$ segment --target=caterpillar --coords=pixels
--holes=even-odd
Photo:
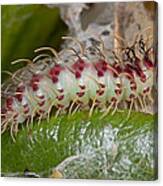
[[[76,38],[70,37],[63,37],[64,40],[70,40],[77,46],[75,47],[66,48],[57,53],[55,49],[50,47],[42,47],[35,50],[34,52],[39,54],[33,59],[20,59],[12,62],[12,64],[23,62],[28,64],[14,73],[6,72],[12,77],[2,85],[2,95],[3,99],[1,113],[1,133],[3,133],[9,129],[13,140],[15,141],[15,136],[18,131],[19,125],[26,122],[27,125],[32,122],[34,118],[38,119],[38,124],[45,117],[48,121],[53,108],[55,111],[55,116],[57,117],[62,113],[68,113],[68,115],[72,115],[79,110],[88,109],[88,116],[91,117],[94,110],[98,108],[101,112],[101,119],[111,113],[113,115],[121,108],[128,108],[128,114],[125,119],[128,119],[133,109],[137,111],[141,110],[146,113],[148,105],[152,105],[154,102],[155,81],[156,77],[156,63],[154,47],[147,47],[142,35],[141,34],[131,46],[126,46],[113,51],[106,48],[101,38],[96,42],[93,40],[89,46],[84,46],[84,44]],[[51,52],[51,54],[44,53],[43,51]]]

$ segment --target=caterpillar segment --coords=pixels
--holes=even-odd
[[[70,40],[76,43],[79,49],[73,48],[64,49],[58,53],[52,47],[42,47],[35,50],[36,53],[40,53],[32,60],[26,59],[21,59],[11,62],[14,64],[21,62],[27,63],[27,66],[18,70],[13,74],[9,72],[7,73],[11,76],[10,83],[6,82],[2,89],[4,95],[3,105],[1,111],[1,117],[2,121],[1,128],[2,133],[9,129],[12,137],[14,141],[20,125],[26,122],[27,125],[37,119],[39,124],[43,118],[49,120],[52,109],[55,110],[55,116],[57,117],[62,113],[67,112],[68,116],[73,115],[79,110],[86,109],[88,110],[88,117],[91,117],[95,109],[101,110],[101,118],[105,117],[109,114],[114,115],[118,109],[129,109],[128,114],[125,119],[129,119],[132,110],[147,112],[148,106],[154,104],[153,96],[154,84],[156,73],[156,68],[153,49],[147,47],[142,37],[135,41],[133,45],[124,47],[117,52],[106,49],[102,40],[99,38],[99,45],[94,45],[87,47],[80,41],[78,39],[71,37],[63,37],[64,40]],[[44,53],[41,53],[45,51],[50,51],[52,55]]]

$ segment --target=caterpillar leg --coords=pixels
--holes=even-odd
[[[144,110],[144,106],[142,100],[140,96],[137,96],[138,100],[142,110]]]
[[[29,125],[30,117],[28,117],[26,121],[26,126],[29,131]]]
[[[32,124],[36,113],[39,108],[36,106],[36,109],[35,107],[31,114],[31,122]]]
[[[96,104],[96,96],[93,100],[91,108],[89,112],[89,117],[91,117],[95,106]]]
[[[19,123],[15,123],[14,130],[15,135],[17,135],[18,131],[18,129]]]
[[[12,121],[13,117],[11,115],[11,117],[8,121],[7,119],[3,121],[2,120],[1,127],[2,125],[1,134],[5,132],[10,122]]]
[[[33,123],[34,117],[35,114],[33,112],[31,115],[31,119],[30,123]]]
[[[56,111],[55,118],[57,118],[58,117],[61,111],[61,108],[58,108],[57,113]]]
[[[40,114],[38,121],[38,125],[40,125],[42,119],[44,115],[45,114]]]
[[[107,109],[104,113],[100,118],[101,119],[102,119],[107,115],[109,114],[110,110],[113,106],[115,102],[111,102],[111,103]]]
[[[47,117],[47,121],[49,124],[50,119],[50,115],[53,105],[49,107]]]
[[[136,111],[140,110],[138,108],[138,104],[136,99],[134,102],[134,106],[135,110]]]
[[[145,112],[147,112],[147,106],[146,99],[146,95],[143,95],[143,100]]]
[[[132,109],[134,104],[134,98],[132,98],[131,101],[129,110],[126,120],[128,120],[131,114]]]
[[[72,112],[73,107],[75,104],[77,100],[78,99],[74,99],[70,107],[68,112],[68,116],[70,116]]]
[[[47,117],[47,121],[49,124],[50,118],[50,114],[55,102],[52,102],[49,107]]]
[[[1,134],[2,134],[6,131],[8,124],[8,122],[6,120],[2,122],[1,125]]]
[[[16,142],[14,135],[14,127],[15,123],[14,122],[11,124],[10,133],[11,137],[14,143],[15,142]]]
[[[73,116],[77,111],[80,107],[81,105],[82,104],[78,104],[74,110],[71,115]]]
[[[113,112],[112,111],[111,115],[114,115],[118,108],[118,102],[115,102],[115,106]]]

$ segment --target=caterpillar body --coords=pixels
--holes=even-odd
[[[12,62],[14,64],[22,61],[27,62],[27,66],[20,69],[13,74],[8,72],[11,76],[10,80],[2,85],[2,95],[4,98],[3,105],[1,111],[1,117],[2,121],[1,128],[2,133],[9,128],[13,139],[18,130],[19,124],[32,122],[34,118],[38,118],[38,123],[44,118],[49,119],[52,108],[55,108],[56,112],[56,117],[63,112],[68,112],[68,114],[72,114],[81,109],[89,109],[88,115],[91,116],[95,108],[101,109],[101,117],[104,117],[111,112],[112,116],[116,112],[118,108],[129,108],[127,119],[129,117],[132,109],[139,110],[146,112],[148,105],[153,104],[153,99],[154,81],[156,78],[156,66],[154,49],[152,47],[147,48],[143,39],[141,36],[131,47],[127,46],[118,52],[107,50],[100,38],[97,45],[92,44],[90,47],[84,47],[82,43],[76,39],[71,37],[64,37],[64,39],[68,39],[77,44],[77,48],[64,49],[58,53],[52,48],[48,47],[43,47],[35,50],[35,52],[39,52],[49,50],[53,53],[53,56],[46,54],[40,54],[32,60],[22,59]]]

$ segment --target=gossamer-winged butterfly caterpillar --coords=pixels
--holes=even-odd
[[[128,109],[128,114],[125,119],[129,118],[132,110],[147,112],[148,106],[152,106],[154,102],[154,95],[156,91],[155,83],[156,79],[156,71],[155,48],[147,45],[149,38],[145,39],[140,33],[136,38],[132,46],[126,46],[112,51],[105,48],[104,43],[100,37],[98,42],[87,47],[82,42],[75,38],[71,37],[63,37],[63,39],[76,43],[76,48],[66,48],[57,53],[52,47],[44,47],[36,49],[35,52],[40,54],[33,59],[21,59],[11,62],[14,64],[21,62],[26,62],[27,66],[20,69],[14,73],[6,72],[12,77],[2,85],[2,95],[4,98],[3,105],[1,111],[1,131],[2,133],[9,129],[13,140],[15,141],[15,136],[18,131],[19,124],[28,124],[33,122],[33,119],[37,119],[39,124],[43,118],[49,121],[51,110],[54,109],[56,117],[65,112],[68,115],[73,115],[80,110],[88,110],[88,117],[91,117],[95,109],[99,109],[101,113],[101,118],[103,118],[110,114],[113,115],[120,109]],[[41,53],[46,51],[50,51],[52,55]]]

